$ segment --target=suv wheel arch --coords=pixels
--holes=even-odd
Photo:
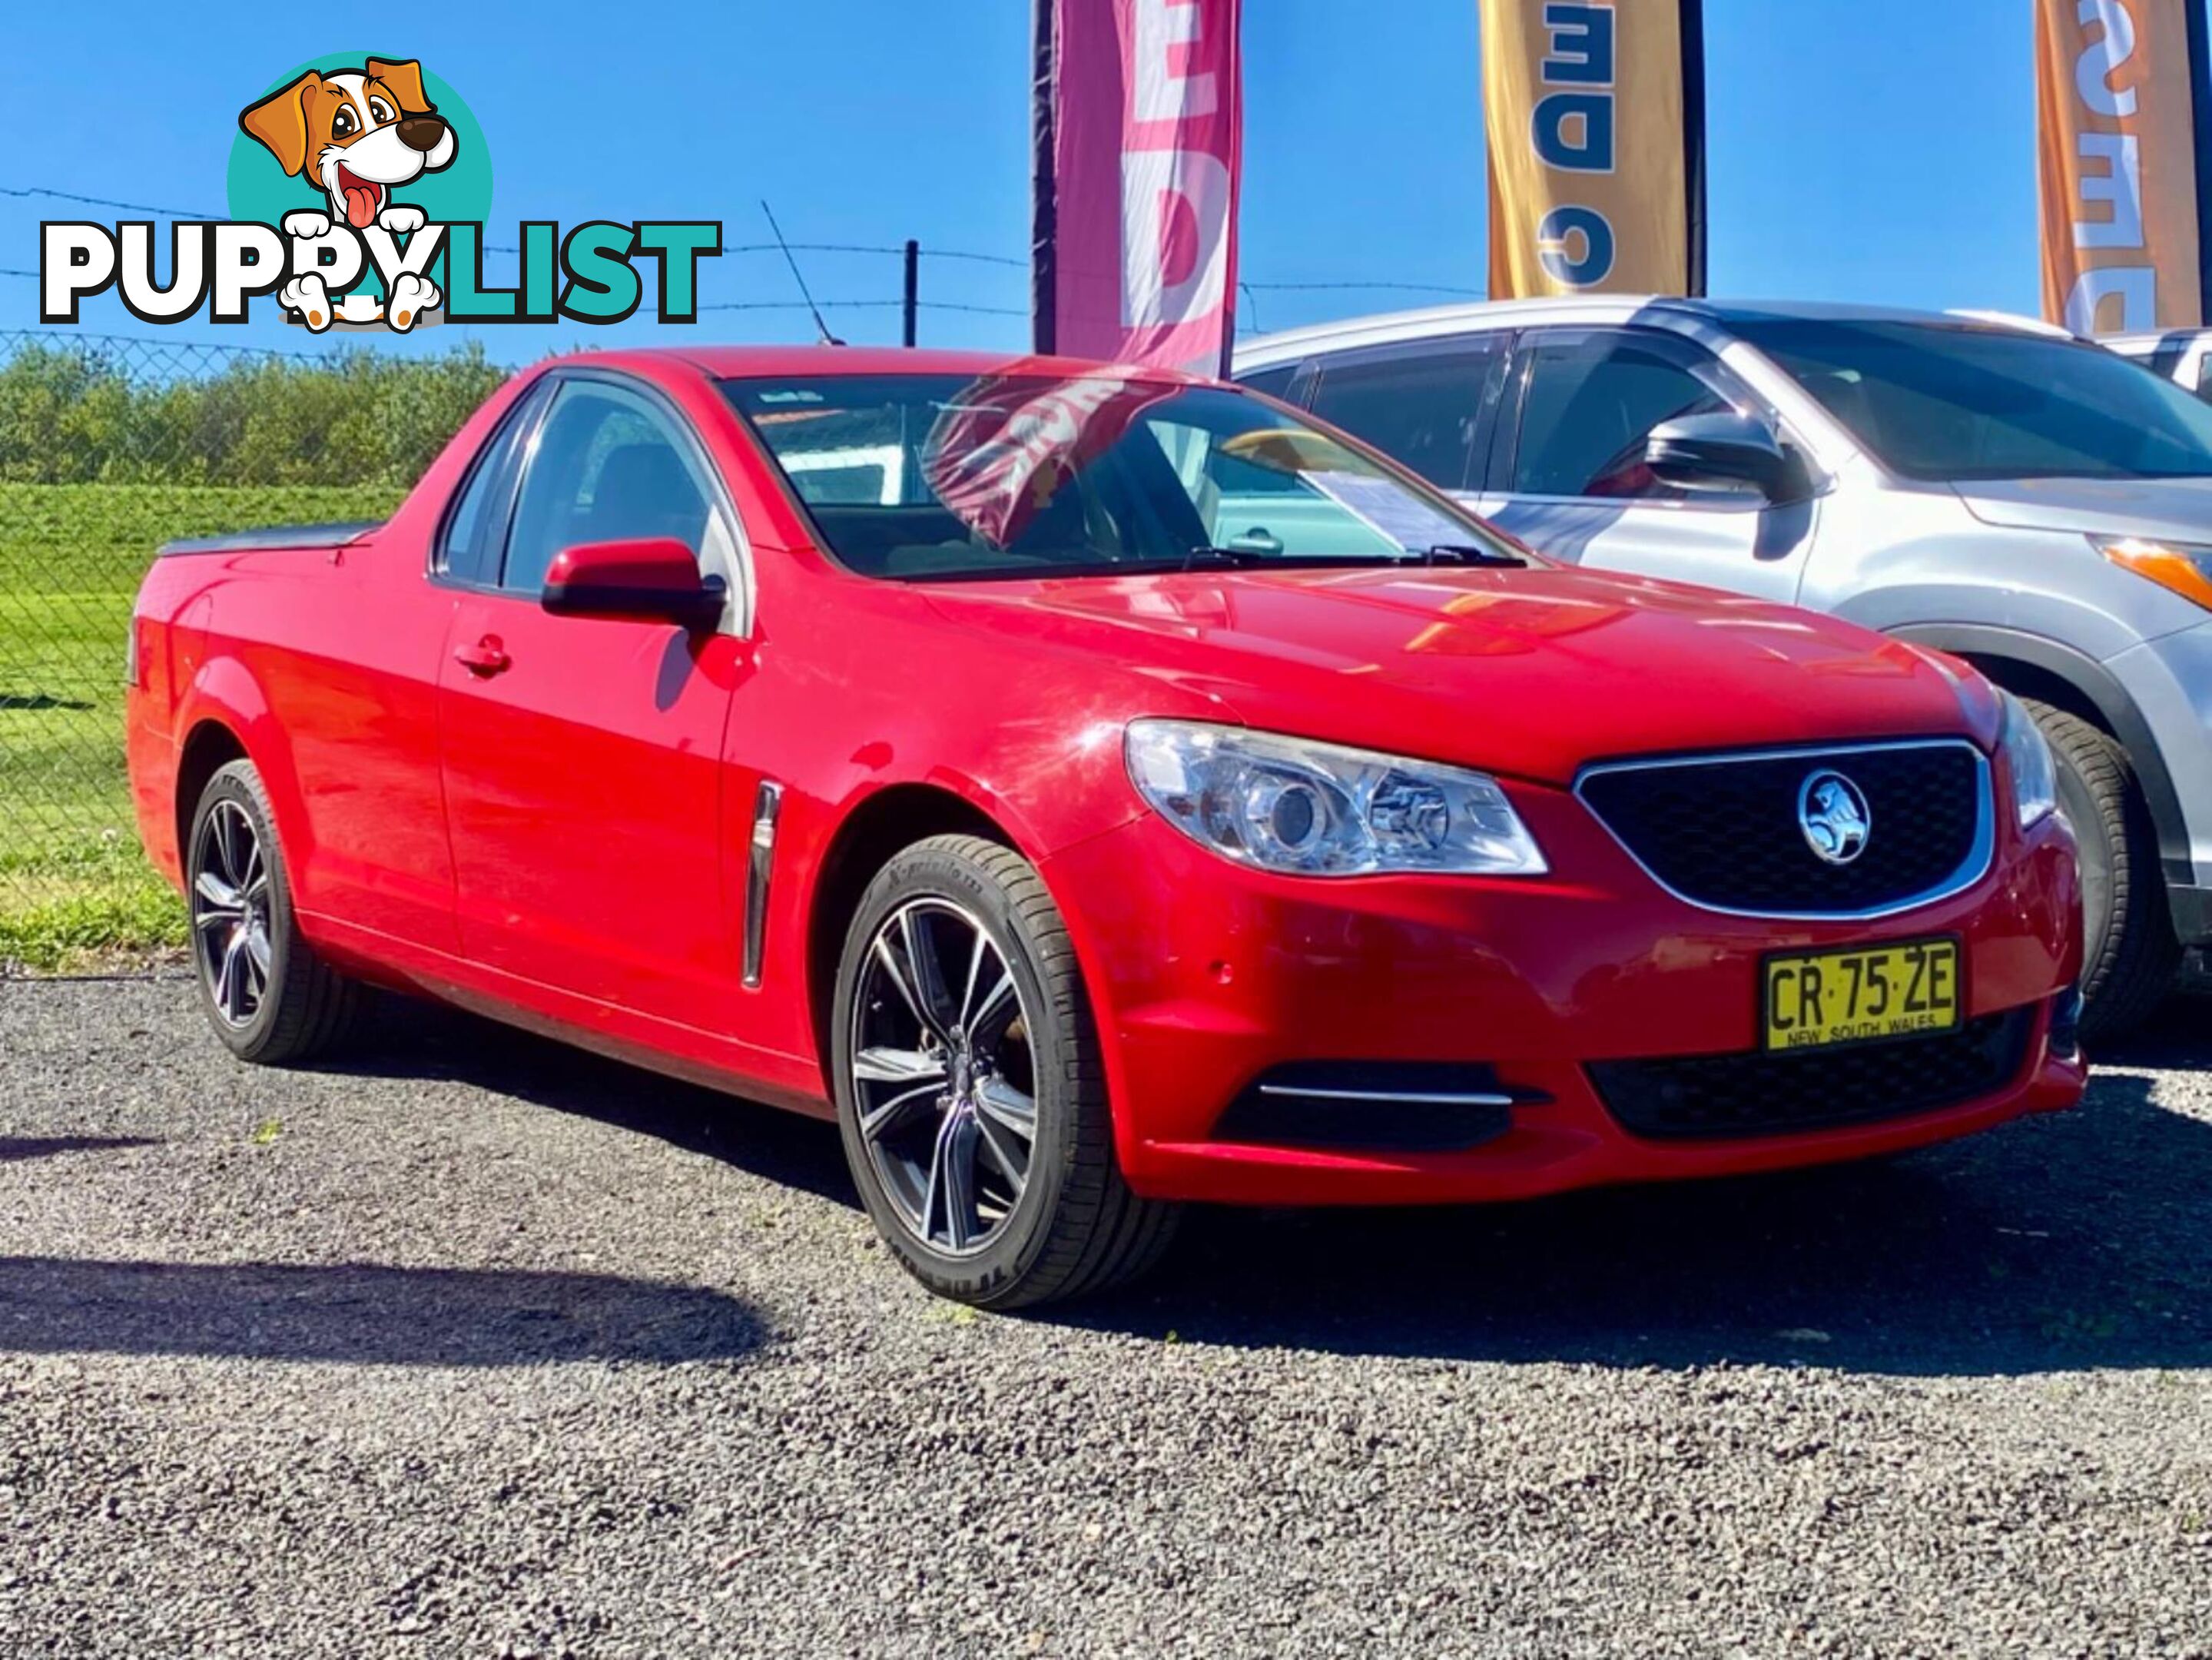
[[[1892,636],[1963,657],[1997,685],[2018,696],[2051,704],[2096,726],[2125,749],[2156,829],[2164,873],[2169,880],[2187,883],[2193,877],[2186,824],[2178,794],[2145,718],[2127,690],[2106,668],[2086,654],[2039,635],[1984,623],[1906,624],[1887,630]]]

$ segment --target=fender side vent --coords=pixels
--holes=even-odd
[[[758,784],[748,849],[746,897],[743,942],[742,984],[749,989],[761,986],[764,965],[765,937],[776,831],[778,828],[783,787],[777,781],[764,780]]]

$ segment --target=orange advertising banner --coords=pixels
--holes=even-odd
[[[1701,294],[1705,288],[1704,98],[1702,0],[1478,0],[1489,167],[1491,297],[1498,299],[1581,292]]]
[[[2205,321],[2205,178],[2201,176],[2204,115],[2205,18],[2203,0],[2036,0],[2039,201],[2045,316],[2083,334],[2194,328]]]

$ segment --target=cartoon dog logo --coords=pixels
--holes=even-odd
[[[452,164],[457,147],[453,129],[428,99],[418,61],[368,58],[361,70],[308,71],[288,86],[240,112],[242,131],[269,149],[287,174],[316,182],[327,199],[329,214],[305,210],[285,216],[286,234],[303,237],[326,234],[334,220],[360,230],[374,225],[395,234],[411,234],[427,222],[422,209],[393,203],[392,190]],[[434,283],[409,272],[396,278],[383,308],[367,296],[347,295],[359,314],[339,314],[339,321],[385,320],[403,331],[443,299]],[[323,278],[312,273],[291,279],[278,290],[279,300],[319,332],[333,317]]]

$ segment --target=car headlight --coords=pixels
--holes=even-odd
[[[2212,547],[2129,536],[2110,537],[2091,535],[2089,541],[2105,558],[2159,584],[2199,605],[2212,609]]]
[[[1126,754],[1130,775],[1142,797],[1177,828],[1214,852],[1237,862],[1278,873],[1329,878],[1403,872],[1537,875],[1548,866],[1498,784],[1483,774],[1418,760],[1218,725],[1150,719],[1133,721],[1127,729]]]
[[[2055,766],[2049,745],[2029,711],[2012,693],[1999,691],[2003,711],[1999,748],[2010,781],[2017,824],[2025,831],[2057,810]]]

